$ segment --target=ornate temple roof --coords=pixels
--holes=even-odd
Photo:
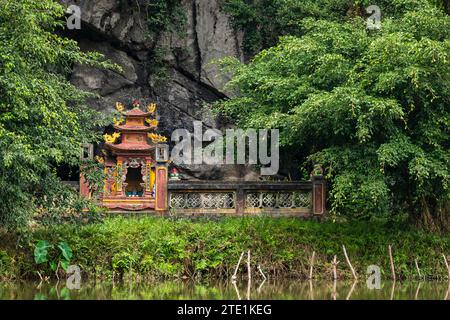
[[[114,125],[114,128],[120,131],[125,131],[144,132],[148,132],[154,129],[155,129],[155,127],[142,125],[134,125],[125,124],[121,125]]]
[[[155,139],[161,136],[149,132],[157,128],[158,122],[156,119],[146,119],[155,113],[156,105],[152,104],[147,107],[148,112],[141,111],[137,104],[132,110],[124,111],[124,107],[119,103],[115,106],[125,118],[125,123],[122,124],[123,118],[119,122],[114,118],[116,132],[111,135],[107,134],[104,135],[105,141],[105,146],[107,147],[116,153],[137,152],[146,153],[155,149]],[[116,140],[120,137],[121,138],[120,142],[116,144]],[[151,143],[148,141],[151,139]]]
[[[116,144],[110,143],[105,143],[105,145],[114,151],[125,152],[133,151],[138,152],[144,152],[154,150],[155,146],[147,144],[147,142],[141,143],[132,143],[127,142],[123,143]]]
[[[122,115],[130,117],[143,117],[143,118],[151,116],[153,114],[150,112],[145,112],[141,110],[138,108],[133,108],[132,110],[120,112],[122,113]]]

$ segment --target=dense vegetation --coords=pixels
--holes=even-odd
[[[52,0],[35,1],[31,0],[0,0],[0,188],[0,224],[10,227],[24,226],[29,220],[30,216],[40,210],[64,208],[72,208],[77,199],[66,189],[62,187],[56,173],[56,168],[63,164],[76,165],[79,157],[81,143],[96,140],[96,126],[104,125],[103,117],[83,103],[87,95],[69,83],[67,77],[76,62],[104,67],[110,66],[101,60],[99,53],[81,53],[76,42],[56,35],[55,31],[65,26],[63,7]]]
[[[325,165],[332,184],[331,203],[333,211],[353,218],[384,217],[391,212],[406,212],[417,221],[432,229],[444,228],[448,220],[449,176],[448,131],[449,75],[449,28],[448,5],[447,1],[380,1],[384,19],[381,31],[366,31],[363,19],[366,1],[311,1],[273,0],[255,1],[229,0],[224,2],[224,8],[232,16],[235,27],[244,29],[246,35],[245,48],[250,55],[263,48],[273,46],[257,55],[249,65],[242,65],[228,60],[223,64],[236,73],[230,84],[239,89],[239,96],[222,104],[222,110],[241,126],[278,127],[282,129],[282,142],[286,149],[301,150],[294,153],[299,161],[318,162]],[[30,216],[37,211],[52,211],[58,214],[73,208],[77,200],[60,186],[54,170],[61,164],[77,165],[80,142],[96,140],[95,127],[104,124],[102,117],[83,103],[87,95],[71,85],[66,78],[75,62],[106,67],[98,54],[80,52],[75,42],[56,35],[55,30],[64,27],[63,6],[51,1],[1,1],[0,32],[2,43],[0,50],[0,172],[0,223],[9,226],[24,225]],[[149,34],[167,31],[177,31],[184,19],[179,0],[174,1],[136,2],[136,9],[146,11]],[[292,35],[284,37],[276,44],[280,35]]]
[[[244,128],[280,128],[282,146],[299,160],[300,168],[311,167],[314,162],[324,165],[330,184],[330,202],[332,213],[354,219],[387,219],[400,218],[403,212],[414,222],[431,230],[449,229],[450,167],[449,136],[450,74],[450,18],[448,14],[448,2],[409,0],[382,1],[378,3],[382,12],[381,30],[367,30],[364,18],[351,12],[364,12],[365,1],[355,1],[351,8],[348,1],[330,1],[321,6],[315,1],[305,2],[282,0],[248,2],[228,0],[236,19],[247,25],[241,13],[248,9],[264,25],[256,28],[261,36],[267,32],[276,36],[284,30],[291,34],[281,37],[278,44],[259,53],[246,65],[231,58],[221,61],[225,70],[234,74],[229,86],[236,89],[236,97],[220,103],[217,108]],[[262,19],[274,16],[274,23],[265,23]],[[285,14],[285,9],[292,14],[302,11],[304,15],[294,16]],[[333,5],[344,5],[337,11]],[[328,16],[327,11],[335,13]]]
[[[293,218],[269,218],[265,217],[221,219],[217,221],[202,219],[197,220],[150,217],[117,217],[107,219],[102,223],[87,224],[82,227],[68,224],[37,229],[30,234],[19,237],[11,233],[0,233],[0,276],[4,278],[38,278],[36,270],[41,270],[41,275],[54,277],[54,272],[48,265],[36,264],[32,254],[38,243],[58,244],[70,247],[71,264],[79,265],[85,277],[101,279],[142,278],[194,278],[198,280],[214,277],[223,278],[231,277],[241,252],[250,249],[252,254],[252,267],[256,269],[258,263],[266,274],[305,278],[309,272],[309,263],[312,252],[316,251],[315,278],[331,278],[331,261],[336,254],[339,261],[339,277],[348,278],[352,276],[342,253],[342,245],[346,246],[350,259],[360,276],[364,277],[367,267],[374,264],[380,266],[385,280],[390,277],[388,245],[392,245],[395,264],[399,278],[417,276],[414,261],[417,257],[422,273],[429,278],[446,277],[446,269],[441,253],[450,253],[450,235],[440,236],[419,231],[400,225],[355,222],[354,224],[306,221]],[[240,274],[246,274],[243,266]]]
[[[368,17],[372,14],[366,12],[366,8],[375,4],[382,8],[381,16],[398,16],[421,3],[429,3],[450,14],[450,0],[421,0],[417,1],[403,0],[380,0],[375,3],[369,0],[324,0],[320,1],[312,0],[223,0],[223,9],[231,16],[233,26],[237,29],[244,32],[244,42],[243,49],[247,55],[251,56],[266,48],[276,45],[280,36],[287,35],[302,36],[307,30],[303,29],[302,19],[309,18],[319,19],[337,22],[344,22],[356,17]]]

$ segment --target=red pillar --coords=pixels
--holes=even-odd
[[[167,186],[168,180],[168,169],[166,163],[158,163],[156,166],[156,179],[155,184],[156,182],[155,203],[155,210],[164,213],[168,208],[168,190]]]
[[[124,158],[120,156],[117,156],[117,162],[116,166],[117,174],[117,190],[116,195],[117,197],[121,197],[125,195],[123,191],[123,176],[126,176],[126,173],[123,164]]]
[[[89,187],[88,183],[84,177],[84,176],[80,171],[80,177],[79,181],[80,185],[79,184],[80,195],[86,198],[90,199],[91,195],[89,188]]]

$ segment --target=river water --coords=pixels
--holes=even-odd
[[[69,289],[64,282],[55,283],[15,282],[0,282],[0,300],[13,300],[17,299],[36,300],[49,300],[64,299],[68,300],[89,299],[118,299],[122,300],[131,299],[141,300],[168,299],[172,300],[183,299],[192,299],[196,300],[209,299],[229,299],[233,300],[262,299],[312,300],[335,299],[361,300],[359,299],[394,300],[414,299],[421,300],[450,300],[450,283],[433,281],[417,282],[411,281],[394,283],[387,281],[382,282],[380,288],[369,289],[365,281],[361,281],[357,283],[345,282],[337,282],[335,286],[332,281],[328,282],[315,282],[292,280],[285,280],[281,281],[256,281],[249,286],[247,282],[243,281],[235,285],[230,282],[215,282],[203,284],[181,281],[171,281],[140,283],[128,283],[114,284],[106,282],[102,283],[80,283],[80,289]]]

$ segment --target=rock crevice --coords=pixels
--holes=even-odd
[[[74,4],[81,8],[82,30],[69,31],[69,36],[77,40],[83,51],[99,51],[112,61],[122,67],[123,71],[119,73],[107,70],[100,70],[86,66],[75,66],[71,78],[73,83],[82,89],[97,93],[100,97],[89,101],[93,108],[105,112],[112,112],[117,101],[128,103],[132,100],[139,99],[144,102],[156,101],[159,105],[158,116],[162,133],[169,136],[174,129],[184,128],[192,132],[194,120],[203,121],[205,127],[215,128],[221,126],[221,122],[214,118],[208,106],[212,103],[231,94],[223,89],[227,79],[223,78],[213,61],[230,55],[243,61],[241,36],[230,26],[229,18],[221,9],[221,0],[180,0],[186,17],[183,31],[178,34],[167,32],[160,33],[152,38],[148,36],[146,28],[146,15],[141,11],[120,0],[61,0],[66,6]],[[199,166],[192,166],[184,169],[191,177],[215,177],[241,178],[249,172],[233,166],[223,168]],[[164,53],[160,62],[168,75],[163,84],[156,84],[155,63],[152,59],[158,51]]]

